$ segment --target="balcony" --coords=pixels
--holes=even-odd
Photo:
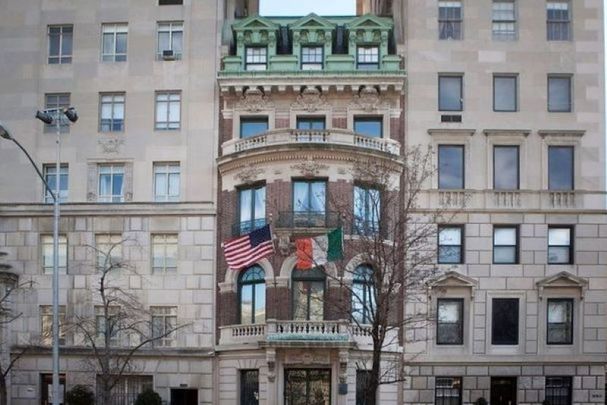
[[[266,132],[261,135],[243,139],[237,139],[225,142],[222,146],[222,153],[224,156],[236,153],[277,146],[293,146],[306,145],[341,146],[357,148],[394,155],[400,154],[400,143],[394,140],[385,138],[375,138],[361,135],[349,130],[339,129],[311,130],[285,129],[279,129]]]
[[[302,211],[292,212],[294,211],[284,211],[279,213],[278,219],[275,225],[276,228],[288,229],[299,228],[306,228],[304,229],[317,228],[321,229],[328,228],[335,228],[341,226],[341,217],[338,212]]]
[[[256,229],[259,229],[267,224],[267,218],[256,219],[247,221],[237,222],[232,225],[232,237],[236,237],[244,235],[249,233]]]

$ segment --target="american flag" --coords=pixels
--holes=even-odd
[[[274,249],[269,224],[264,227],[257,229],[246,235],[228,241],[223,244],[224,254],[228,265],[231,269],[238,270],[251,265],[264,258],[270,256],[274,253]]]

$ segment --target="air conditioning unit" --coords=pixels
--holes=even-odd
[[[441,115],[441,121],[442,123],[457,122],[462,122],[462,116],[460,115]]]
[[[167,60],[175,60],[175,54],[173,50],[163,50],[162,53],[162,59],[166,61]]]

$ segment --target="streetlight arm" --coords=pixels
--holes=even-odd
[[[21,149],[28,159],[34,168],[36,172],[42,181],[47,192],[49,192],[54,201],[58,198],[55,193],[51,188],[45,179],[43,175],[25,148],[15,139],[11,137],[10,139]],[[60,177],[59,173],[56,173],[56,181],[60,181]]]

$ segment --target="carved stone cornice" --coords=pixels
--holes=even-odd
[[[310,178],[315,177],[319,175],[321,171],[328,170],[329,166],[325,164],[322,164],[314,159],[313,157],[308,157],[305,161],[291,166],[291,169],[299,171],[303,177]]]
[[[258,88],[247,88],[244,92],[239,101],[235,104],[235,109],[240,110],[244,110],[250,112],[257,112],[274,109],[274,105],[268,96],[266,96],[262,90]]]
[[[309,86],[303,89],[297,97],[297,101],[291,104],[291,108],[294,110],[303,110],[309,112],[315,112],[319,110],[325,110],[330,109],[331,106],[327,103],[325,98],[321,91],[318,88]]]
[[[351,108],[358,109],[362,110],[366,112],[372,112],[378,110],[385,110],[390,108],[391,106],[390,102],[386,101],[376,88],[372,86],[364,86],[353,98],[353,99],[349,106]]]

